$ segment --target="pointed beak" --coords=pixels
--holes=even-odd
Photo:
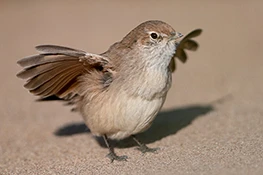
[[[178,32],[175,32],[178,34],[176,34],[178,38],[180,38],[184,36],[184,35]]]
[[[184,35],[178,32],[175,32],[171,35],[173,36],[169,39],[172,40],[177,40],[183,37]]]

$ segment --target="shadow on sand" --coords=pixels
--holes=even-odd
[[[196,118],[201,117],[210,112],[214,110],[213,104],[209,105],[192,105],[165,111],[163,111],[158,114],[151,127],[146,131],[137,135],[139,140],[143,143],[147,144],[152,143],[163,138],[176,133],[183,128],[191,124]],[[77,134],[86,133],[90,132],[84,123],[73,123],[60,127],[54,134],[57,136],[69,136]],[[123,148],[131,147],[136,145],[131,138],[129,138],[119,141],[113,141],[111,143],[114,147]],[[105,147],[105,144],[102,138],[96,138],[99,144],[103,147]]]

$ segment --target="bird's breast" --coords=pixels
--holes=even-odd
[[[136,134],[140,132],[142,132],[147,129],[151,126],[152,122],[161,108],[165,100],[166,96],[161,97],[153,99],[154,100],[146,100],[140,97],[132,98],[127,98],[127,104],[126,109],[122,112],[124,112],[125,121],[126,127],[131,127],[132,134]]]
[[[155,117],[162,107],[171,84],[171,73],[167,71],[167,72],[149,69],[140,75],[139,75],[134,79],[129,77],[129,82],[126,84],[122,84],[122,86],[110,87],[116,95],[114,99],[111,104],[115,106],[118,114],[114,116],[115,118],[115,124],[119,127],[120,131],[110,136],[112,138],[123,138],[128,136],[126,135],[136,134],[144,131],[150,127]]]
[[[167,70],[160,70],[152,68],[148,68],[150,69],[146,69],[141,73],[129,79],[130,82],[126,83],[124,86],[126,92],[131,95],[140,97],[147,100],[152,100],[156,98],[160,98],[166,95],[167,91],[170,89],[172,80],[171,72]]]

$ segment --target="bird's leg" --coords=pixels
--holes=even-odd
[[[114,160],[121,161],[127,161],[127,158],[129,158],[125,155],[121,156],[117,156],[115,152],[114,153],[114,149],[110,146],[108,139],[106,135],[103,135],[103,138],[107,147],[109,150],[109,154],[107,156],[111,161],[112,163]]]
[[[160,149],[158,148],[150,148],[146,146],[146,145],[142,143],[137,139],[135,135],[132,135],[133,140],[137,143],[139,147],[137,149],[143,153],[150,152],[155,152]]]

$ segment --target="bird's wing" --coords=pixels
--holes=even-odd
[[[75,92],[80,82],[78,78],[82,75],[90,71],[95,69],[99,71],[106,71],[112,68],[111,64],[109,59],[103,56],[89,53],[83,51],[65,47],[52,45],[41,45],[36,47],[40,54],[28,57],[22,59],[17,62],[19,65],[23,67],[23,70],[17,74],[18,78],[27,79],[25,86],[30,92],[43,98],[54,95],[63,98],[70,94]]]
[[[194,30],[188,34],[182,39],[177,47],[176,52],[173,58],[172,58],[169,66],[173,73],[175,71],[176,67],[176,60],[175,62],[176,57],[183,63],[185,63],[187,60],[187,55],[184,49],[192,51],[196,51],[198,47],[198,43],[195,41],[191,39],[198,36],[202,33],[202,29],[197,29],[195,30]]]

